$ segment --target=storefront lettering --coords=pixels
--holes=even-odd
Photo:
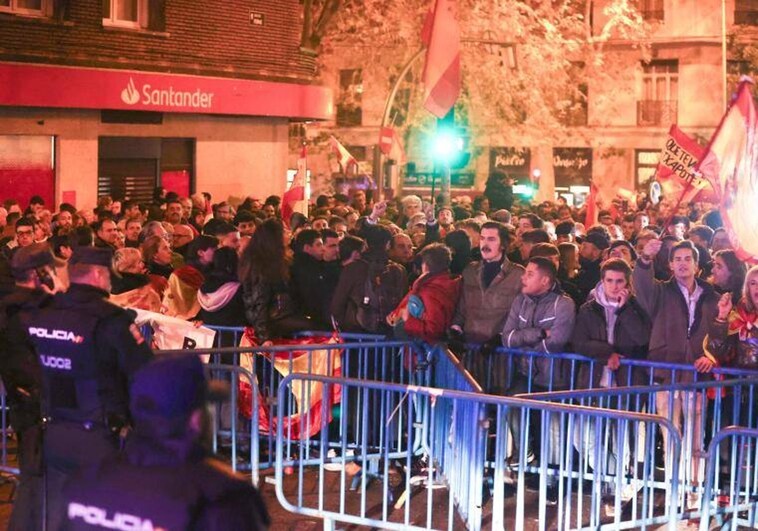
[[[155,88],[150,84],[147,83],[142,86],[141,91],[142,96],[140,100],[140,91],[138,91],[132,78],[131,77],[128,85],[121,91],[121,98],[123,102],[129,105],[133,105],[139,102],[143,105],[169,107],[180,107],[202,109],[211,109],[213,102],[214,93],[204,92],[199,88],[194,91],[183,91],[175,90],[171,85],[167,88]]]
[[[554,168],[568,168],[572,169],[581,170],[589,166],[589,159],[581,157],[569,158],[563,158],[557,154],[554,158]]]

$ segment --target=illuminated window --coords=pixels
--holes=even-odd
[[[40,16],[49,16],[51,13],[52,4],[51,0],[0,0],[0,12],[7,12],[25,15]]]
[[[147,10],[147,0],[103,0],[103,25],[136,28],[146,27],[148,15]]]
[[[638,125],[658,126],[676,123],[677,119],[678,89],[678,61],[654,61],[643,65],[643,70],[641,94],[642,98],[638,102]]]
[[[637,186],[645,184],[654,174],[659,163],[660,154],[660,150],[642,149],[637,149],[635,152],[635,181]]]
[[[337,102],[337,109],[336,122],[338,126],[360,126],[362,123],[362,96],[363,92],[362,69],[347,69],[339,71],[339,98]]]

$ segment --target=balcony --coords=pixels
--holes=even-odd
[[[735,9],[734,14],[734,23],[738,25],[749,25],[754,26],[758,25],[758,9]]]
[[[637,124],[641,126],[668,126],[673,123],[677,122],[677,100],[644,100],[637,102]]]

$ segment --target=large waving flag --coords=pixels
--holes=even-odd
[[[297,162],[297,172],[290,187],[284,194],[282,198],[281,215],[284,223],[289,226],[291,216],[294,212],[298,211],[307,216],[306,186],[307,172],[307,152],[304,144]]]
[[[733,247],[740,258],[744,260],[758,258],[758,217],[755,212],[758,201],[758,144],[756,138],[758,120],[751,90],[752,81],[744,79],[740,83],[736,97],[724,116],[710,143],[698,169],[711,183],[719,194],[722,217]]]
[[[424,91],[424,107],[431,113],[440,118],[445,117],[458,99],[461,86],[460,51],[460,31],[457,16],[457,9],[456,0],[435,0],[433,13],[426,21],[422,30],[422,40],[427,47],[425,66],[423,75]]]

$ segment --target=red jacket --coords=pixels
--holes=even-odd
[[[399,309],[406,308],[409,295],[416,295],[421,299],[424,305],[424,312],[420,320],[410,315],[404,325],[405,332],[410,336],[422,339],[427,342],[434,343],[442,339],[446,331],[451,324],[458,300],[460,287],[460,276],[451,276],[448,272],[432,275],[423,275],[414,283],[410,291],[399,305]]]

